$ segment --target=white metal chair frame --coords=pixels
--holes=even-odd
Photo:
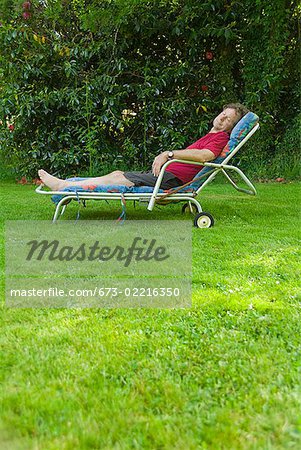
[[[212,168],[211,172],[207,173],[208,177],[202,185],[194,192],[168,194],[168,202],[179,201],[183,201],[187,202],[192,213],[192,203],[196,206],[198,213],[202,213],[202,208],[200,203],[195,197],[215,178],[217,174],[221,172],[228,180],[236,190],[251,195],[256,195],[256,190],[251,182],[241,170],[234,166],[226,164],[250,138],[259,128],[258,122],[245,137],[225,159],[220,163],[208,162],[202,163],[190,161],[175,159],[166,162],[162,167],[156,183],[152,192],[148,193],[117,193],[80,191],[76,192],[58,191],[49,191],[43,190],[43,184],[36,189],[36,193],[47,195],[62,195],[62,199],[57,203],[52,222],[55,223],[60,213],[62,216],[65,211],[67,204],[71,200],[118,200],[123,201],[123,199],[127,200],[143,202],[148,202],[147,210],[152,211],[156,203],[159,203],[161,198],[166,197],[166,193],[162,193],[158,192],[160,188],[161,183],[166,167],[173,162],[178,162],[203,166]],[[250,189],[240,188],[232,179],[227,171],[235,171]]]

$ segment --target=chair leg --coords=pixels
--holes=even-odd
[[[192,210],[191,204],[194,204],[196,206],[198,213],[202,212],[202,208],[200,203],[194,198],[190,199],[189,200],[189,204],[190,210],[194,215],[194,212]]]
[[[59,214],[60,208],[60,202],[56,207],[52,221],[52,223],[55,223],[57,220]]]
[[[56,207],[52,221],[52,223],[55,223],[57,221],[59,214],[60,213],[60,215],[63,215],[65,211],[67,204],[70,200],[70,198],[62,198],[59,202]],[[60,208],[62,207],[62,209],[61,214],[60,212]]]
[[[190,201],[188,203],[190,212],[192,215],[194,211],[193,210],[192,204]]]

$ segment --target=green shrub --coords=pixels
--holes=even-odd
[[[108,2],[75,0],[68,2],[51,0],[44,2],[33,1],[29,11],[18,1],[0,1],[0,12],[3,18],[0,30],[0,82],[1,158],[17,172],[23,175],[35,175],[38,168],[43,167],[62,176],[73,174],[101,174],[116,167],[129,168],[147,167],[157,153],[168,148],[173,149],[183,148],[208,130],[211,121],[225,102],[242,101],[261,117],[261,132],[255,137],[252,151],[242,156],[241,163],[250,166],[256,161],[272,160],[275,150],[275,142],[280,141],[285,130],[285,122],[295,115],[298,104],[298,72],[295,67],[298,59],[297,7],[293,1],[278,0],[269,5],[264,0],[239,2],[212,1],[198,2],[183,0],[146,2],[142,0],[115,0]],[[8,129],[7,122],[14,128]]]
[[[281,140],[277,143],[275,156],[272,162],[273,171],[272,175],[289,179],[300,177],[300,163],[301,135],[301,113],[290,123]]]

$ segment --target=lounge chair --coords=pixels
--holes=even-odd
[[[54,191],[44,190],[41,184],[36,190],[37,194],[51,195],[56,207],[53,218],[53,222],[57,222],[58,216],[63,214],[67,205],[71,200],[75,200],[80,203],[89,200],[117,200],[121,201],[123,210],[121,218],[125,216],[125,205],[128,200],[132,201],[147,202],[149,211],[153,210],[155,204],[165,204],[177,202],[185,202],[182,211],[189,211],[196,214],[194,220],[194,226],[201,228],[209,228],[215,223],[212,215],[203,211],[201,205],[197,199],[198,194],[215,178],[218,173],[222,173],[228,180],[236,190],[251,195],[256,195],[255,187],[242,171],[229,163],[232,158],[259,128],[259,119],[256,114],[249,112],[237,123],[231,133],[229,142],[222,151],[221,155],[211,162],[199,163],[174,159],[165,163],[162,167],[158,179],[154,188],[145,186],[139,187],[132,187],[113,185],[108,185],[93,187],[85,189],[76,186],[68,187],[61,191]],[[168,165],[175,161],[190,164],[198,164],[203,167],[190,183],[164,192],[160,187],[161,181],[165,170]],[[249,189],[239,187],[230,176],[231,171],[235,172],[244,182]],[[72,178],[72,181],[81,180],[84,178]]]

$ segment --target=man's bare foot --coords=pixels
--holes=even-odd
[[[41,168],[38,172],[40,178],[44,184],[52,190],[57,191],[61,190],[65,188],[67,183],[65,180],[63,180],[51,175]]]

